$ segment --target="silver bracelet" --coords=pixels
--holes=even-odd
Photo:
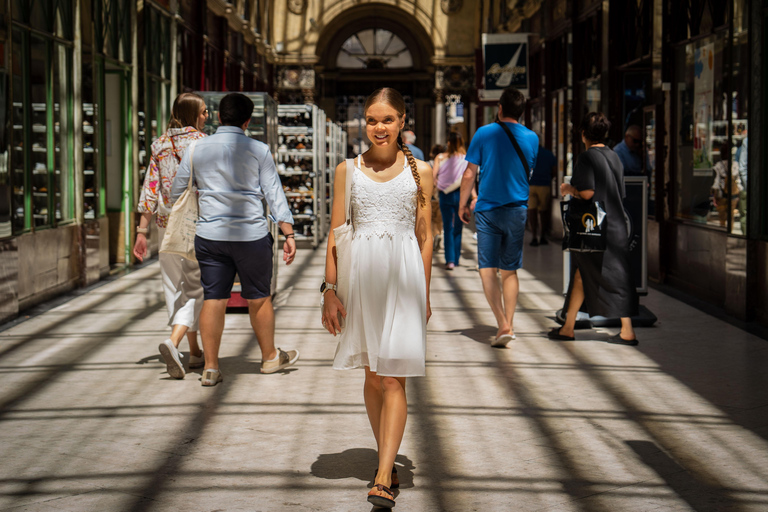
[[[148,227],[146,228],[137,227],[136,229],[137,233],[141,234],[148,235],[150,230],[149,229]]]

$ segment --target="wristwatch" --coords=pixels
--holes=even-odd
[[[337,291],[337,286],[336,284],[332,284],[324,281],[321,285],[320,290],[322,295],[326,292],[324,291],[330,290]]]

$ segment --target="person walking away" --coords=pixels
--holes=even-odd
[[[139,199],[138,210],[141,215],[133,253],[141,263],[147,255],[147,240],[151,219],[155,216],[159,243],[163,239],[171,208],[171,186],[182,158],[191,142],[206,137],[202,130],[209,114],[202,96],[192,93],[182,93],[174,101],[167,131],[152,143],[150,160]],[[185,371],[182,362],[183,355],[177,350],[186,333],[190,349],[189,369],[201,368],[205,362],[197,341],[197,335],[200,313],[203,303],[203,291],[200,281],[200,270],[197,262],[177,255],[160,253],[158,258],[162,280],[162,286],[169,318],[168,324],[172,329],[170,336],[159,345],[159,351],[166,364],[168,374],[175,379],[184,379]]]
[[[415,146],[416,136],[413,131],[408,130],[403,132],[402,137],[406,145],[415,159],[423,161],[425,160],[424,154],[422,150]]]
[[[369,95],[364,108],[367,136],[373,143],[368,151],[354,159],[351,189],[351,216],[354,233],[351,245],[349,287],[346,303],[342,305],[335,291],[337,275],[335,238],[331,229],[327,246],[322,323],[333,336],[341,332],[333,367],[339,370],[365,368],[364,399],[368,417],[378,449],[378,468],[374,474],[374,484],[366,499],[375,506],[393,508],[396,500],[391,489],[399,485],[394,464],[402,439],[407,418],[406,377],[425,376],[426,325],[431,315],[429,296],[432,254],[431,207],[428,199],[432,194],[432,171],[426,162],[416,160],[400,136],[405,120],[405,102],[398,91],[384,87]],[[331,227],[336,229],[345,222],[345,198],[348,162],[336,167]],[[344,330],[340,328],[339,315],[344,318]]]
[[[613,150],[619,158],[624,168],[624,176],[641,176],[645,175],[644,164],[643,166],[644,159],[647,163],[647,155],[644,149],[642,137],[642,128],[637,125],[631,125],[626,128],[623,140],[614,147]]]
[[[439,201],[438,192],[436,189],[431,199],[432,222],[433,248],[433,252],[437,252],[439,249],[442,236],[443,226],[442,218],[439,206]],[[436,143],[430,150],[430,158],[428,163],[432,169],[435,161],[438,155],[445,152],[445,146]]]
[[[560,190],[562,196],[570,195],[573,201],[600,201],[604,207],[607,221],[605,252],[571,252],[572,268],[569,290],[564,308],[566,319],[562,327],[556,327],[547,334],[549,338],[556,341],[571,341],[575,339],[574,332],[576,319],[581,306],[585,304],[589,315],[621,319],[621,329],[619,333],[609,338],[607,342],[628,345],[638,345],[630,317],[637,315],[638,301],[629,261],[629,243],[623,203],[625,193],[623,167],[617,154],[604,144],[611,124],[604,114],[593,112],[586,115],[580,127],[583,142],[587,150],[579,155],[570,184],[562,183]]]
[[[529,176],[510,139],[501,124],[506,125],[519,145],[529,169],[535,168],[538,143],[537,135],[518,122],[525,109],[526,99],[517,88],[509,87],[503,91],[499,103],[498,122],[479,128],[471,142],[466,158],[469,163],[461,184],[459,214],[463,222],[469,223],[469,209],[467,205],[479,166],[481,170],[477,200],[474,211],[478,237],[478,265],[485,295],[497,322],[498,330],[492,346],[502,347],[515,338],[513,321],[519,290],[517,270],[522,267],[523,247],[529,195]],[[501,285],[498,276],[499,270],[501,275]]]
[[[557,172],[557,161],[553,153],[539,143],[536,161],[530,182],[530,194],[528,206],[528,216],[533,236],[530,246],[535,246],[548,244],[546,236],[549,230],[551,197],[551,183]],[[540,234],[537,239],[538,230],[541,225]]]
[[[283,259],[288,266],[293,262],[296,251],[291,215],[272,156],[267,145],[246,136],[244,132],[250,121],[254,106],[250,98],[238,93],[230,93],[221,100],[219,118],[221,125],[214,134],[195,143],[194,162],[185,154],[172,186],[171,198],[175,202],[186,188],[191,172],[199,194],[199,215],[195,240],[195,249],[200,268],[204,299],[200,320],[200,328],[205,355],[205,367],[201,382],[203,386],[214,386],[223,380],[218,357],[225,320],[226,309],[235,275],[239,276],[242,287],[242,297],[247,300],[251,324],[261,349],[262,357],[261,373],[273,373],[294,364],[300,358],[297,350],[284,351],[274,346],[274,311],[271,299],[272,241],[262,203],[265,198],[286,239],[283,248]]]
[[[439,205],[443,222],[445,258],[445,269],[451,271],[458,265],[461,253],[461,245],[463,224],[458,214],[459,210],[460,188],[462,178],[467,166],[466,155],[463,138],[459,132],[450,132],[447,151],[437,156],[433,168],[433,180],[438,191],[439,199]]]

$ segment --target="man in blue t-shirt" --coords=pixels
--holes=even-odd
[[[642,132],[642,128],[637,125],[631,125],[625,130],[624,140],[612,148],[621,161],[624,169],[624,176],[642,176],[645,174],[643,162],[644,157],[647,161],[647,155],[643,149]],[[648,167],[646,162],[646,168]]]
[[[528,216],[533,236],[530,246],[534,246],[549,244],[545,236],[548,231],[549,225],[551,197],[551,183],[556,174],[556,168],[557,160],[551,151],[540,145],[538,151],[536,162],[530,182],[530,193],[528,207]],[[541,233],[538,239],[537,235],[539,226],[539,215],[541,219]]]
[[[469,219],[469,210],[466,205],[480,167],[477,203],[474,208],[477,228],[479,269],[486,297],[498,323],[497,335],[492,345],[498,347],[504,346],[514,338],[513,319],[519,288],[517,269],[522,268],[522,253],[529,195],[529,176],[522,161],[501,123],[494,123],[477,129],[465,158],[469,164],[462,180],[459,215],[466,224]],[[536,134],[518,122],[525,109],[526,99],[519,90],[511,87],[504,90],[499,101],[498,120],[507,126],[520,147],[530,170],[535,168],[539,142]],[[501,269],[501,286],[497,278],[497,271]]]

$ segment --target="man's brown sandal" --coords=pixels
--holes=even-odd
[[[392,509],[395,505],[394,495],[390,488],[387,487],[382,484],[375,484],[368,494],[367,501],[375,506]],[[390,496],[388,497],[378,495],[377,492],[382,492]]]
[[[391,477],[391,483],[390,488],[395,489],[399,488],[400,485],[398,476],[396,468],[397,467],[393,465],[393,467]],[[378,472],[378,469],[376,469],[374,475],[374,482]]]

